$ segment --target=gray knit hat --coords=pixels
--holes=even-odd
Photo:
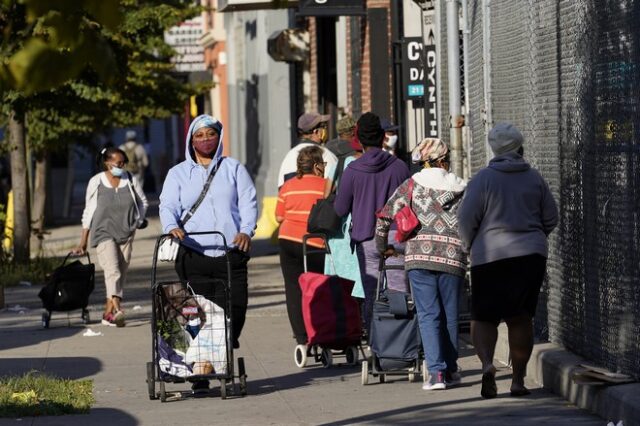
[[[523,145],[523,137],[519,130],[513,125],[510,123],[502,122],[496,124],[489,133],[488,142],[495,156],[504,154],[509,152],[516,151]]]

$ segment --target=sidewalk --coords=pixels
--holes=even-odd
[[[344,425],[356,424],[447,425],[469,424],[496,425],[605,425],[606,421],[574,406],[531,382],[532,396],[524,398],[509,398],[509,369],[503,368],[498,371],[499,398],[484,401],[480,396],[480,365],[470,346],[462,344],[460,364],[463,370],[463,384],[458,388],[434,392],[421,391],[421,383],[409,383],[404,377],[362,387],[359,368],[340,366],[324,369],[319,363],[300,370],[293,363],[294,344],[286,315],[281,274],[277,255],[254,257],[250,263],[250,307],[239,350],[234,354],[244,357],[247,369],[249,393],[246,397],[223,400],[219,398],[191,399],[164,403],[148,400],[144,366],[151,356],[150,319],[150,261],[159,224],[154,218],[148,227],[137,235],[124,305],[128,315],[128,325],[122,329],[107,327],[94,323],[86,326],[105,335],[96,337],[82,337],[85,330],[76,311],[71,314],[54,313],[49,330],[40,329],[40,306],[37,287],[19,287],[6,289],[7,307],[20,305],[26,308],[23,314],[5,311],[0,312],[0,375],[20,373],[34,368],[65,377],[93,379],[96,402],[90,414],[58,417],[26,418],[17,423],[15,419],[0,419],[0,425],[196,425],[224,424],[235,425]],[[80,231],[78,226],[54,229],[46,249],[64,253],[78,241]],[[99,318],[104,294],[102,272],[98,271],[90,308],[94,320]],[[173,272],[164,264],[159,271],[160,279],[171,279]],[[186,389],[185,385],[176,385],[175,389]]]

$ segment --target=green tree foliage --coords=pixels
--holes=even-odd
[[[181,111],[189,96],[203,91],[206,87],[195,87],[180,80],[174,72],[170,59],[175,52],[164,42],[164,31],[202,11],[189,0],[0,0],[0,120],[6,120],[11,128],[21,129],[26,122],[26,133],[31,152],[38,158],[46,158],[48,152],[65,148],[71,143],[81,140],[87,141],[91,135],[109,128],[136,125],[149,118],[162,118]],[[15,131],[17,136],[3,146],[11,152],[12,176],[16,200],[28,200],[28,188],[17,184],[26,173],[23,132]],[[22,221],[29,221],[28,206],[16,201],[16,229],[24,228]],[[22,241],[28,233],[23,231],[15,235],[14,248],[18,245],[28,247],[28,241]]]
[[[0,4],[0,27],[3,31],[1,50],[3,60],[0,66],[0,87],[5,90],[11,88],[27,95],[43,89],[54,88],[77,76],[89,65],[106,81],[114,77],[112,73],[115,66],[115,56],[105,36],[106,31],[116,31],[122,20],[121,0],[20,0],[3,0]]]
[[[206,86],[192,86],[179,79],[173,71],[173,66],[170,60],[175,52],[164,42],[164,33],[168,28],[196,15],[201,10],[190,1],[134,0],[121,0],[116,10],[120,11],[119,25],[113,29],[106,25],[100,27],[101,33],[90,37],[94,39],[100,38],[110,53],[108,78],[94,67],[95,60],[85,61],[85,68],[72,80],[68,79],[54,89],[45,89],[38,83],[39,90],[34,92],[17,90],[5,92],[4,115],[8,114],[8,109],[17,107],[27,113],[26,119],[29,142],[33,153],[63,149],[76,137],[85,137],[112,127],[122,127],[136,125],[150,118],[164,118],[181,111],[188,97],[204,90]],[[33,81],[44,81],[51,72],[51,66],[45,66],[31,72],[43,74]],[[76,3],[61,0],[46,3],[49,8],[58,3]],[[73,40],[72,34],[66,34],[63,40]],[[83,62],[80,53],[73,57],[79,62]],[[109,17],[108,24],[117,19],[115,15]],[[104,2],[109,4],[113,9],[113,2]]]

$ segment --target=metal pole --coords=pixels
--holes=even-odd
[[[462,18],[464,27],[463,30],[463,51],[465,96],[464,109],[464,113],[465,119],[463,136],[464,157],[464,178],[470,178],[471,174],[471,157],[472,143],[470,121],[471,110],[470,109],[470,100],[469,89],[470,85],[469,76],[469,50],[471,49],[470,42],[470,31],[468,15],[468,0],[462,0]]]
[[[491,59],[491,30],[490,26],[491,0],[483,0],[482,4],[483,28],[483,67],[484,87],[485,109],[484,107],[485,119],[485,153],[487,162],[491,159],[491,150],[488,141],[489,132],[493,126],[492,109],[492,96]]]
[[[464,120],[461,114],[461,96],[460,63],[459,18],[459,7],[458,0],[447,0],[446,10],[447,26],[447,45],[448,67],[449,103],[450,125],[450,134],[451,164],[454,173],[459,176],[463,176],[462,145],[462,133],[461,128]]]

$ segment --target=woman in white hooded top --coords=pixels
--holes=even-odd
[[[399,186],[378,215],[375,238],[378,251],[385,256],[392,256],[396,254],[393,246],[388,246],[388,231],[396,215],[404,206],[410,206],[421,223],[406,242],[405,253],[405,269],[411,283],[429,376],[422,388],[426,390],[440,390],[460,383],[457,361],[458,357],[458,296],[466,271],[466,255],[458,234],[456,211],[466,185],[464,181],[449,171],[449,148],[440,139],[426,138],[412,151],[412,162],[424,164],[424,168]]]

